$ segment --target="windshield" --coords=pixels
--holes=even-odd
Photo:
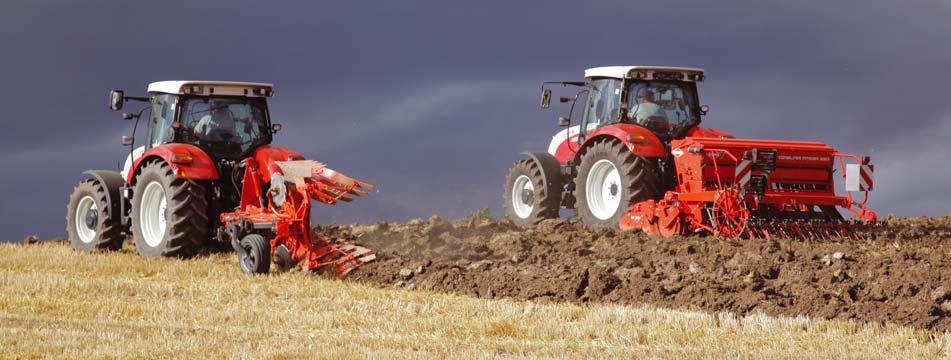
[[[649,129],[661,136],[676,136],[681,130],[698,123],[700,119],[699,108],[697,104],[696,87],[691,83],[656,81],[642,81],[630,83],[627,94],[629,106],[627,118],[634,123]]]
[[[223,157],[241,156],[249,150],[270,141],[270,134],[265,103],[264,99],[221,97],[196,97],[185,99],[182,106],[181,121],[179,132],[185,141],[193,143],[209,152],[212,156]]]

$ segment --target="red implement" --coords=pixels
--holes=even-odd
[[[875,224],[877,214],[866,207],[869,192],[872,188],[872,166],[867,158],[842,153],[824,144],[816,142],[754,140],[690,137],[671,142],[678,185],[660,201],[649,200],[634,204],[620,222],[621,230],[638,229],[664,236],[702,232],[721,237],[785,237],[822,238],[834,236],[854,236],[855,223]],[[847,190],[845,196],[836,195],[834,171],[841,173]],[[859,221],[848,221],[840,215],[836,207],[848,209]],[[852,192],[862,192],[862,201],[855,201]]]
[[[307,270],[316,271],[329,268],[336,276],[343,276],[359,265],[376,259],[369,249],[350,244],[335,244],[328,238],[310,233],[310,199],[331,205],[339,201],[351,201],[354,196],[365,196],[373,185],[352,179],[317,162],[308,160],[275,161],[265,157],[245,159],[246,170],[244,176],[242,202],[239,211],[221,214],[221,218],[233,242],[249,231],[259,232],[263,230],[270,234],[271,257],[279,268],[286,268],[296,264]],[[270,173],[270,186],[265,195],[261,193],[265,170]]]

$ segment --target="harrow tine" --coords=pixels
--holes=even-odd
[[[747,235],[750,239],[754,239],[758,236],[755,235],[758,233],[758,224],[754,223],[751,222],[748,226],[746,231]]]
[[[839,237],[850,237],[848,233],[848,230],[846,226],[841,222],[836,222],[835,226],[836,228],[836,232]]]
[[[860,240],[861,238],[861,236],[850,227],[849,230],[850,237],[854,240]]]
[[[807,222],[803,222],[803,220],[799,220],[801,221],[797,223],[797,225],[803,234],[804,238],[809,239],[811,240],[816,238],[815,234],[812,231],[812,230]]]
[[[810,234],[816,239],[823,239],[824,237],[821,232],[819,228],[817,228],[815,224],[811,222],[807,222],[806,225]]]
[[[820,238],[821,239],[828,239],[829,237],[827,230],[823,224],[819,223],[815,223],[811,226],[813,226]]]
[[[812,240],[813,239],[822,239],[821,235],[812,223],[807,220],[806,219],[804,225],[806,228],[808,233]]]
[[[819,237],[818,235],[813,228],[812,225],[807,222],[802,225],[805,229],[805,231],[809,239],[818,239]]]
[[[792,223],[788,226],[795,232],[796,237],[801,238],[806,238],[806,236],[801,228],[798,223]]]
[[[859,239],[857,235],[853,230],[852,225],[854,224],[848,223],[844,223],[842,224],[844,235],[844,236],[850,239],[857,240]]]
[[[790,230],[791,228],[793,232],[795,237],[804,239],[807,237],[799,223],[793,221],[788,224]]]

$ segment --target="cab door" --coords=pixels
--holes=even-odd
[[[162,144],[172,142],[174,138],[174,130],[171,125],[174,120],[175,108],[177,97],[169,94],[156,94],[151,98],[152,108],[148,123],[149,127],[149,139],[147,147],[152,148]]]
[[[590,80],[584,113],[578,138],[579,143],[583,142],[587,134],[591,133],[601,127],[619,122],[620,118],[621,90],[621,80],[617,79],[603,78]]]

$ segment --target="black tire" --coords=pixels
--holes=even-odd
[[[70,243],[76,251],[88,253],[120,249],[125,238],[121,230],[121,215],[115,212],[107,199],[107,190],[106,185],[95,179],[89,179],[81,182],[74,190],[70,196],[67,211],[67,232]],[[84,205],[89,204],[89,209],[86,213],[91,214],[91,218],[78,219],[81,223],[77,223],[77,214],[78,208],[83,199],[87,199]],[[94,235],[90,238],[87,231],[86,242],[80,237],[78,225],[89,231],[94,231]],[[90,208],[94,203],[95,209]]]
[[[165,162],[155,161],[144,166],[136,179],[133,193],[131,217],[133,237],[138,253],[147,257],[188,257],[198,254],[210,243],[209,235],[208,206],[207,192],[204,186],[198,182],[177,178]],[[165,218],[166,222],[165,230],[159,242],[153,246],[148,243],[143,233],[142,204],[147,186],[153,183],[159,184],[164,192],[166,204]]]
[[[248,234],[240,240],[239,245],[244,249],[246,254],[239,254],[238,261],[242,271],[248,274],[266,274],[270,271],[271,257],[270,244],[263,236],[256,234]]]
[[[533,160],[519,160],[510,169],[506,179],[503,196],[505,216],[519,226],[528,227],[536,225],[543,220],[559,217],[560,194],[557,190],[557,186],[551,186],[545,183],[541,170]],[[524,205],[529,205],[524,200],[530,201],[532,207],[529,213],[522,212],[524,216],[520,216],[516,209],[513,200],[513,190],[516,185],[516,181],[524,175],[531,183],[534,191],[530,193],[525,193],[523,198],[514,200],[523,200]]]
[[[638,156],[630,152],[625,145],[615,140],[606,139],[593,143],[581,156],[578,175],[575,179],[575,185],[574,195],[576,199],[576,208],[581,219],[586,226],[590,228],[604,227],[617,228],[621,216],[626,213],[631,205],[644,200],[657,199],[662,194],[656,161]],[[613,215],[605,219],[599,218],[592,213],[586,191],[588,177],[594,165],[602,160],[609,160],[619,172],[620,182],[618,187],[620,202]]]

